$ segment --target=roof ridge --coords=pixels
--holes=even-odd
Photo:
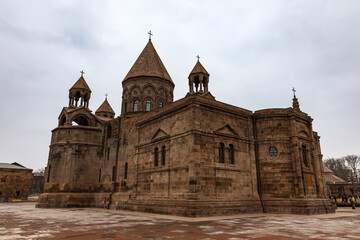
[[[203,66],[199,60],[198,60],[194,67],[190,73],[190,75],[193,74],[200,73],[204,73],[209,76],[211,75],[207,72],[207,71]]]
[[[80,76],[80,77],[76,82],[70,89],[85,89],[91,92],[91,90],[88,85],[83,76]]]
[[[102,104],[100,106],[95,112],[95,113],[102,112],[106,112],[115,114],[115,113],[110,104],[107,100],[107,97]]]
[[[134,77],[147,76],[158,77],[170,81],[172,84],[173,82],[168,72],[156,50],[151,41],[150,39],[136,60],[125,77],[123,81]]]

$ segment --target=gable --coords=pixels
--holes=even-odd
[[[226,125],[214,131],[215,134],[230,136],[235,137],[239,137],[239,135],[230,125],[226,124]]]
[[[157,140],[165,138],[170,137],[170,135],[166,133],[166,132],[159,128],[155,133],[152,138],[152,140]]]

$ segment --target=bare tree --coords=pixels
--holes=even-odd
[[[329,158],[324,160],[324,165],[328,168],[333,171],[336,176],[341,178],[348,182],[350,182],[351,178],[351,175],[352,171],[346,165],[345,159],[343,157],[341,158]]]
[[[360,163],[360,157],[357,155],[348,155],[344,157],[343,158],[348,165],[351,169],[352,170],[352,174],[351,181],[353,182],[357,182],[359,181],[357,168],[359,167]]]
[[[36,176],[44,176],[45,170],[45,168],[41,168],[33,172],[33,175]]]

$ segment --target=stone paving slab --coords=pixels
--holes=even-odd
[[[191,218],[141,213],[102,209],[82,208],[56,209],[36,209],[34,203],[0,203],[0,240],[17,239],[68,239],[72,240],[85,239],[149,239],[153,240],[168,239],[198,239],[205,240],[216,239],[239,240],[262,240],[275,239],[279,240],[320,239],[338,240],[349,239],[360,239],[360,209],[341,208],[334,214],[309,216],[295,215],[255,214],[201,218]]]

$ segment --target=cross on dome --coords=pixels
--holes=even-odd
[[[151,41],[151,36],[154,34],[151,33],[151,29],[148,33],[149,35],[149,41]]]
[[[296,91],[294,87],[292,89],[294,96],[295,97],[296,97],[295,93]]]
[[[86,73],[82,70],[80,72],[81,74],[81,76],[82,78],[84,73]]]

